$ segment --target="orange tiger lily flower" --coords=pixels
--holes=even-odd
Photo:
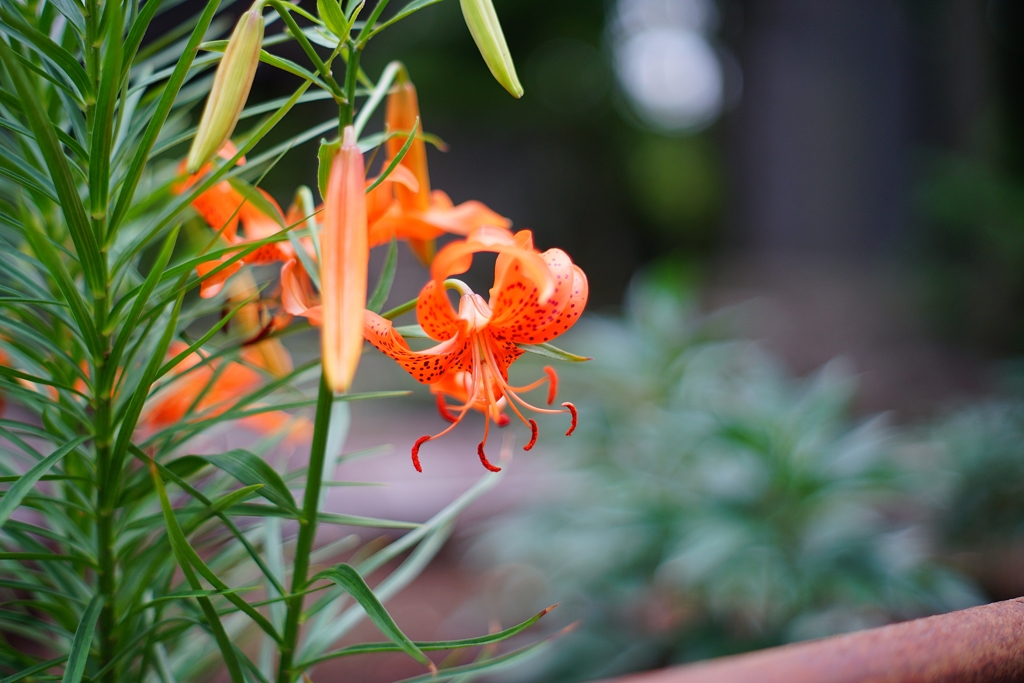
[[[425,264],[429,264],[434,255],[436,238],[448,232],[464,236],[478,228],[486,225],[509,228],[512,222],[477,201],[468,201],[455,206],[447,194],[439,190],[431,190],[424,139],[418,135],[410,145],[398,168],[406,167],[417,181],[415,186],[405,183],[398,183],[380,193],[386,197],[378,199],[378,203],[386,203],[387,210],[370,222],[370,247],[385,244],[393,237],[407,240],[412,251]],[[387,131],[410,131],[417,127],[420,114],[415,86],[405,78],[395,84],[387,99],[385,118]],[[385,142],[387,159],[395,159],[408,139],[407,135],[396,135]]]
[[[362,351],[361,318],[366,305],[369,250],[367,239],[367,208],[364,158],[359,149],[353,126],[344,128],[342,145],[332,162],[325,204],[324,226],[321,235],[321,255],[320,274],[322,305],[322,361],[328,384],[336,392],[347,391],[354,377]]]
[[[537,437],[537,422],[524,416],[520,407],[540,413],[570,413],[572,420],[567,436],[576,426],[576,410],[571,402],[562,403],[562,410],[542,409],[525,401],[519,394],[549,383],[548,404],[554,403],[557,386],[555,371],[546,367],[546,376],[524,387],[513,387],[508,382],[508,367],[524,353],[516,344],[549,342],[571,327],[582,313],[589,292],[585,274],[558,248],[541,253],[534,249],[530,230],[513,233],[502,228],[486,227],[473,232],[467,239],[449,244],[438,253],[432,265],[432,278],[420,293],[416,317],[428,336],[441,343],[422,351],[413,351],[389,321],[369,311],[364,313],[364,335],[371,344],[395,360],[420,383],[429,384],[438,398],[442,415],[454,423],[438,434],[423,436],[412,447],[413,465],[422,472],[418,451],[424,443],[449,433],[465,416],[471,407],[485,413],[484,437],[477,449],[481,462],[491,472],[501,469],[489,462],[484,451],[491,419],[501,425],[502,410],[506,407],[531,429],[531,438],[525,449],[533,448]],[[445,279],[468,271],[475,252],[496,252],[495,279],[487,300],[463,287],[457,313],[445,293]],[[444,397],[450,396],[462,405],[449,406]]]
[[[281,209],[274,199],[262,189],[256,188],[262,197],[277,211],[278,217],[269,216],[258,209],[227,181],[221,181],[199,195],[191,204],[194,209],[228,244],[242,249],[252,242],[266,238],[280,231]],[[286,260],[294,256],[293,248],[286,242],[267,243],[244,257],[203,280],[200,286],[200,297],[211,298],[220,293],[226,281],[246,264],[260,264]],[[188,176],[171,188],[178,194],[184,193],[212,168],[212,164],[208,163],[196,173]],[[228,260],[229,256],[199,264],[196,269],[199,276],[203,277]],[[225,159],[230,159],[238,152],[229,140],[218,154]],[[180,165],[181,172],[185,171],[185,160]],[[245,162],[244,156],[237,163],[242,166]],[[240,225],[243,235],[238,234]]]
[[[148,403],[139,423],[140,428],[153,431],[178,423],[193,416],[197,419],[206,419],[222,414],[237,405],[240,400],[263,385],[264,381],[260,373],[248,365],[233,361],[226,362],[214,361],[197,368],[206,356],[201,352],[194,352],[181,361],[172,371],[174,378]],[[240,423],[265,433],[272,433],[291,424],[291,436],[298,436],[309,430],[307,424],[282,411],[272,411],[243,418]],[[253,366],[266,369],[261,354],[251,347],[242,350],[242,359]],[[189,347],[184,342],[176,341],[169,347],[167,358],[172,358]]]

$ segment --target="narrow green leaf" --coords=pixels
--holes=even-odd
[[[37,193],[52,201],[57,202],[55,191],[50,185],[49,180],[28,164],[20,163],[17,157],[5,153],[0,158],[0,175],[20,185],[30,192]]]
[[[317,11],[325,25],[342,41],[347,40],[350,26],[338,1],[339,0],[317,0]]]
[[[424,651],[449,650],[488,645],[504,641],[524,631],[532,626],[556,606],[552,606],[546,609],[517,625],[492,634],[467,639],[443,641],[414,641],[415,645]],[[314,658],[301,663],[299,667],[305,669],[331,659],[360,654],[390,652],[399,652],[403,651],[399,645],[392,643],[362,643],[345,647],[335,651]]]
[[[465,665],[444,669],[435,674],[425,675],[404,679],[397,683],[445,683],[459,677],[474,674],[492,673],[519,663],[537,654],[549,645],[551,639],[549,638],[513,651],[503,655]]]
[[[0,502],[0,528],[4,525],[11,515],[19,506],[24,498],[38,481],[45,474],[59,461],[65,456],[86,441],[90,437],[82,436],[61,447],[37,463],[21,476],[13,486],[5,492]]]
[[[60,292],[63,296],[90,352],[96,355],[100,353],[98,334],[93,323],[92,315],[57,251],[48,237],[30,227],[23,233],[36,256],[45,266]],[[92,235],[91,231],[87,234]]]
[[[391,87],[395,77],[403,67],[402,63],[398,61],[392,61],[384,69],[375,87],[361,108],[353,126],[357,137],[361,135],[366,124]]]
[[[29,678],[38,673],[44,672],[52,667],[60,664],[67,660],[67,655],[49,660],[28,668],[20,672],[4,678],[0,679],[0,683],[16,683]]]
[[[106,267],[88,220],[66,157],[57,139],[52,126],[40,101],[34,84],[29,80],[15,54],[4,41],[0,41],[0,59],[6,66],[9,77],[14,84],[27,122],[35,137],[39,149],[48,169],[88,284],[95,298],[105,297]]]
[[[109,185],[111,148],[117,96],[121,83],[121,63],[123,18],[120,2],[108,2],[104,12],[107,30],[104,42],[101,73],[96,105],[91,117],[92,127],[90,133],[89,182],[91,216],[97,220],[106,218]],[[102,243],[104,236],[99,233],[96,240]]]
[[[593,358],[573,354],[547,343],[539,344],[518,344],[519,348],[524,351],[548,358],[570,362],[583,362],[591,360]]]
[[[344,526],[353,526],[384,529],[417,529],[422,525],[414,522],[407,522],[351,515],[319,512],[317,516],[318,522]],[[256,504],[239,504],[226,511],[228,515],[235,516],[264,517],[269,516],[282,517],[294,519],[295,515],[290,511],[272,506]]]
[[[150,466],[156,466],[160,473],[175,483],[191,496],[209,508],[213,509],[213,503],[199,491],[183,479],[199,469],[195,465],[202,466],[206,464],[201,461],[193,461],[189,464],[178,463],[184,466],[163,466],[148,456],[135,445],[131,445],[130,450],[134,456],[144,463]],[[221,520],[245,549],[255,563],[282,596],[286,592],[285,588],[278,580],[256,550],[234,522],[222,511],[215,511],[216,516]]]
[[[121,470],[135,428],[156,376],[177,329],[177,323],[184,297],[178,297],[164,331],[145,368],[139,383],[129,401],[112,450],[110,470],[108,474],[109,480],[103,484],[113,490],[122,474]]]
[[[169,538],[173,546],[176,557],[184,572],[186,564],[212,584],[214,588],[224,591],[224,597],[248,616],[266,633],[279,643],[283,643],[281,636],[265,617],[243,599],[235,594],[203,560],[189,543],[173,512],[168,501],[164,513]],[[167,495],[161,480],[158,486],[158,493],[161,497],[162,508]],[[151,472],[157,479],[161,478],[154,467]],[[196,582],[192,587],[199,590],[203,587]]]
[[[22,39],[48,58],[72,81],[82,96],[87,102],[91,100],[94,94],[87,74],[85,70],[73,55],[39,31],[30,25],[22,18],[15,13],[0,7],[0,18],[6,25],[4,31]]]
[[[212,455],[192,455],[183,457],[199,459],[226,472],[246,486],[258,484],[264,487],[258,493],[275,505],[298,514],[298,509],[290,491],[281,477],[269,464],[253,453],[239,448],[222,454]]]
[[[13,561],[17,562],[36,561],[83,563],[93,567],[97,566],[95,560],[86,557],[38,552],[0,552],[0,561]]]
[[[89,650],[92,642],[96,624],[104,602],[103,595],[95,595],[86,608],[75,634],[61,683],[79,683],[82,678],[89,655]]]
[[[342,563],[315,576],[314,580],[324,579],[332,581],[349,594],[361,605],[377,628],[404,652],[436,673],[436,668],[419,647],[400,630],[393,619],[359,573],[350,565]]]
[[[157,259],[135,297],[132,307],[116,338],[110,354],[110,363],[116,367],[120,365],[123,353],[153,291],[161,279],[175,247],[180,226],[175,226],[170,232],[162,247]]]
[[[147,0],[133,22],[124,43],[123,58],[121,69],[123,75],[127,75],[151,21],[155,16],[162,4],[162,0]],[[61,0],[66,3],[74,0]]]
[[[188,545],[175,516],[161,478],[155,466],[151,466],[151,474],[157,491],[168,532],[168,538],[176,559],[190,586],[195,590],[204,590],[193,570],[185,549]],[[232,683],[245,683],[244,676],[232,644],[209,597],[202,596],[196,598],[205,616],[210,629],[227,666]]]
[[[83,15],[82,6],[75,0],[50,0],[51,4],[59,10],[68,20],[80,36],[85,34],[85,20]]]
[[[132,203],[137,186],[140,181],[152,148],[155,143],[174,104],[182,85],[190,70],[203,38],[219,6],[219,0],[208,0],[206,5],[166,85],[126,174],[112,214],[108,223],[107,240],[108,244],[112,242]]]
[[[284,219],[278,208],[265,197],[259,190],[240,178],[233,177],[228,180],[229,184],[237,190],[242,197],[245,197],[246,202],[250,204],[260,212],[276,221],[281,228],[286,227]]]
[[[379,313],[390,294],[395,277],[397,266],[397,240],[392,237],[384,265],[383,265],[379,279],[371,297],[366,306],[368,310]]]

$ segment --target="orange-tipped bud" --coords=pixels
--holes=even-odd
[[[394,194],[404,211],[427,211],[431,204],[431,193],[426,153],[426,146],[421,136],[416,137],[407,151],[402,161],[404,166],[412,171],[419,185],[416,192],[401,184],[394,184]],[[388,131],[411,131],[417,124],[417,119],[420,115],[416,90],[412,82],[407,80],[397,83],[388,98],[385,117]],[[408,243],[412,252],[425,265],[429,265],[436,252],[435,240],[425,240],[410,238]],[[396,136],[388,139],[386,146],[387,156],[392,159],[397,156],[407,140],[407,136]]]
[[[460,0],[461,6],[465,21],[480,52],[495,79],[514,97],[520,98],[524,92],[516,74],[515,68],[503,34],[499,20],[491,0]]]
[[[358,148],[354,129],[350,125],[344,129],[342,145],[332,162],[327,188],[324,223],[321,233],[321,292],[323,312],[322,339],[322,361],[329,386],[336,392],[346,391],[354,378],[363,347],[363,314],[366,306],[368,261],[369,255],[363,155]]]
[[[232,134],[246,102],[259,60],[264,32],[264,20],[259,9],[250,9],[241,16],[232,34],[216,72],[213,84],[185,165],[189,173],[195,173],[212,158]]]
[[[416,137],[403,158],[401,163],[414,174],[418,183],[417,191],[413,191],[403,185],[395,185],[395,195],[404,210],[426,211],[430,206],[430,187],[425,144],[421,136]],[[397,83],[387,99],[385,120],[388,132],[411,131],[417,124],[417,120],[420,116],[416,89],[412,82],[406,81],[401,83]],[[394,159],[408,140],[406,135],[397,135],[388,139],[386,143],[387,158]]]

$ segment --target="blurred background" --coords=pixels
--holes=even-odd
[[[430,151],[431,182],[458,202],[476,198],[534,232],[539,248],[563,247],[590,277],[588,316],[558,345],[596,360],[563,372],[563,398],[581,406],[581,426],[569,440],[548,420],[536,451],[518,455],[498,492],[474,508],[441,561],[393,602],[397,620],[416,638],[463,636],[512,623],[555,601],[563,605],[543,622],[548,632],[579,619],[578,628],[508,680],[577,681],[815,637],[1021,595],[1024,590],[1024,387],[1017,362],[1024,349],[1024,2],[1005,0],[494,0],[527,94],[514,101],[490,77],[452,0],[424,10],[376,40],[363,59],[371,75],[384,67],[383,54],[405,60],[419,90],[425,128],[448,143],[449,152]],[[378,478],[389,488],[336,491],[331,503],[340,510],[425,519],[477,476],[475,423],[424,451],[425,475],[415,478],[407,459],[409,443],[441,425],[425,391],[381,411],[356,411],[351,449],[374,444],[386,429],[394,454],[352,465],[351,478]],[[263,183],[284,204],[299,181],[315,187],[315,141],[294,152]],[[354,661],[322,669],[368,681],[415,671],[415,666]],[[377,388],[408,388],[405,374],[372,353],[359,377]],[[393,303],[414,297],[426,274],[404,251]],[[253,97],[282,96],[292,84],[261,68]],[[309,104],[297,126],[333,116]],[[515,369],[531,379],[541,368],[526,361]]]

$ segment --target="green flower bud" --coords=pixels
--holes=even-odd
[[[520,83],[495,10],[491,0],[460,0],[461,6],[465,21],[478,48],[493,76],[510,94],[517,98],[521,97],[524,91]]]
[[[241,16],[233,32],[219,65],[194,139],[187,160],[188,173],[195,173],[208,161],[214,157],[233,132],[248,96],[259,60],[264,32],[264,21],[260,9],[251,9]]]

